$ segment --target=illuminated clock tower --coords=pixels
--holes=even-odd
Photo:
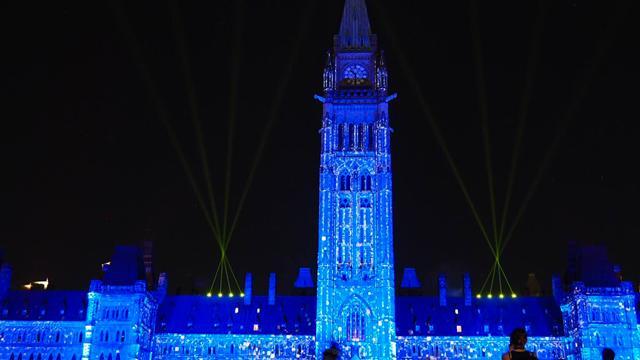
[[[323,76],[324,95],[315,97],[323,103],[321,138],[318,261],[316,344],[317,359],[333,342],[341,349],[341,359],[395,359],[395,315],[392,214],[392,183],[388,102],[396,96],[387,94],[387,72],[382,53],[378,52],[376,35],[371,34],[365,0],[346,0],[339,32],[334,38],[334,49],[328,54]]]

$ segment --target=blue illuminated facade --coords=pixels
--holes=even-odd
[[[438,294],[427,296],[414,269],[406,268],[397,288],[394,280],[392,185],[389,103],[396,95],[389,93],[387,68],[375,36],[371,32],[364,0],[346,0],[341,23],[323,73],[323,93],[315,97],[322,103],[317,271],[316,285],[311,270],[302,268],[294,285],[301,295],[285,296],[276,294],[276,274],[271,274],[267,296],[254,294],[251,274],[246,275],[244,297],[208,297],[204,295],[168,295],[168,278],[164,273],[154,280],[139,247],[117,246],[102,279],[91,282],[87,291],[11,290],[11,267],[0,259],[0,360],[249,359],[320,359],[323,352],[334,343],[341,351],[341,359],[498,359],[508,348],[508,334],[514,327],[525,327],[529,334],[528,349],[536,351],[540,359],[600,360],[603,347],[614,348],[617,359],[640,359],[640,341],[637,312],[638,295],[632,283],[621,280],[620,271],[609,262],[604,247],[570,247],[567,274],[553,278],[551,296],[523,296],[505,299],[475,298],[469,274],[463,277],[461,293],[452,296],[445,273],[438,278]]]
[[[335,36],[333,52],[328,54],[323,79],[324,94],[316,97],[323,103],[323,118],[321,136],[317,299],[316,342],[318,355],[333,342],[340,344],[341,351],[348,358],[353,357],[379,359],[396,358],[394,265],[393,261],[392,184],[390,137],[392,130],[389,125],[388,102],[394,97],[387,94],[387,70],[382,56],[377,50],[376,36],[371,33],[364,1],[346,1],[339,34]]]

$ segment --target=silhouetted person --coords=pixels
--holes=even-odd
[[[522,328],[517,328],[513,330],[510,336],[510,340],[509,351],[502,356],[502,360],[506,360],[531,359],[537,359],[537,355],[533,352],[525,350],[525,346],[527,342],[527,335],[526,331]]]
[[[605,360],[614,360],[615,356],[615,352],[610,348],[604,348],[602,352],[602,359]]]
[[[332,343],[330,348],[324,351],[323,354],[323,360],[337,360],[339,356],[339,350],[336,345],[335,343]]]

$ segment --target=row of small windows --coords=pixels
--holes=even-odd
[[[359,182],[355,185],[352,180],[357,178],[350,175],[339,175],[339,190],[342,191],[358,190],[363,191],[372,191],[372,179],[370,175],[363,175],[359,177]],[[359,190],[354,188],[359,184]]]
[[[374,124],[347,124],[346,123],[337,125],[337,138],[335,151],[375,151],[375,137]]]
[[[201,347],[179,346],[166,345],[162,346],[161,351],[163,355],[168,355],[171,353],[178,353],[182,355],[205,355],[241,354],[244,353],[257,354],[262,348],[258,345],[254,344],[237,346],[233,344],[227,345]],[[277,344],[271,349],[266,350],[272,352],[277,356],[286,354],[285,349],[291,349],[291,352],[300,355],[301,355],[309,351],[308,346],[300,344],[285,347],[283,344]]]
[[[399,352],[401,356],[409,356],[409,355],[421,357],[426,356],[435,356],[436,358],[455,355],[462,357],[467,354],[474,352],[473,346],[465,344],[452,344],[448,345],[444,344],[413,344],[409,346],[400,346]],[[564,352],[560,349],[556,347],[548,348],[538,348],[532,343],[530,350],[538,353],[538,355],[545,354],[543,358],[556,359],[564,358]],[[477,353],[480,358],[486,358],[491,357],[491,354],[500,353],[503,349],[491,349],[484,345],[475,345],[475,353]]]
[[[125,330],[121,331],[117,330],[115,334],[115,338],[112,337],[111,341],[115,342],[119,342],[124,343],[126,338],[125,337]],[[109,333],[109,331],[101,331],[99,336],[100,342],[109,342],[110,338]]]
[[[31,360],[62,360],[62,356],[59,352],[55,358],[53,354],[49,354],[49,356],[47,357],[40,354],[35,355],[34,353],[31,353],[28,358],[25,356],[23,359],[23,355],[24,354],[20,353],[16,355],[15,353],[11,353],[9,360],[22,360],[25,358]],[[77,358],[75,354],[71,357],[71,360],[76,360]]]
[[[115,308],[111,308],[109,307],[102,310],[102,318],[106,320],[128,320],[129,316],[129,309]]]
[[[590,313],[591,321],[595,322],[616,323],[621,322],[619,311],[615,310],[602,309],[598,307],[592,307]]]
[[[59,331],[52,332],[41,330],[34,332],[32,331],[19,331],[15,332],[15,342],[18,343],[59,343],[62,341],[66,342],[65,340],[69,339],[73,341],[77,340],[78,343],[82,343],[83,339],[83,332],[63,334]],[[0,333],[0,340],[5,341],[5,333]]]
[[[104,353],[101,353],[99,360],[121,360],[120,355],[120,353],[116,353],[115,357],[110,353],[105,357]]]
[[[30,317],[34,314],[32,309],[25,307],[15,312],[21,316],[26,318]],[[47,314],[47,309],[43,307],[36,311],[38,319],[44,318]],[[9,308],[5,306],[2,310],[1,314],[3,318],[7,318],[9,315]],[[58,313],[63,320],[66,313],[66,311],[64,308],[61,308]],[[84,316],[84,309],[80,308],[82,309],[78,309],[77,316]],[[70,314],[73,316],[75,314]]]
[[[610,341],[607,340],[607,336],[602,335],[595,331],[592,338],[594,345],[599,347],[604,346],[613,346],[624,347],[625,345],[624,337],[620,334],[615,334],[615,333],[610,336]]]

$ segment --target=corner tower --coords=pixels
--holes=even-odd
[[[395,359],[395,315],[392,214],[392,183],[388,103],[396,95],[388,96],[387,70],[382,53],[377,50],[377,37],[371,33],[365,0],[346,0],[338,35],[334,37],[333,51],[328,53],[323,76],[323,96],[316,96],[323,104],[321,136],[318,272],[316,343],[317,359],[333,342],[338,344],[343,358],[376,359]]]

